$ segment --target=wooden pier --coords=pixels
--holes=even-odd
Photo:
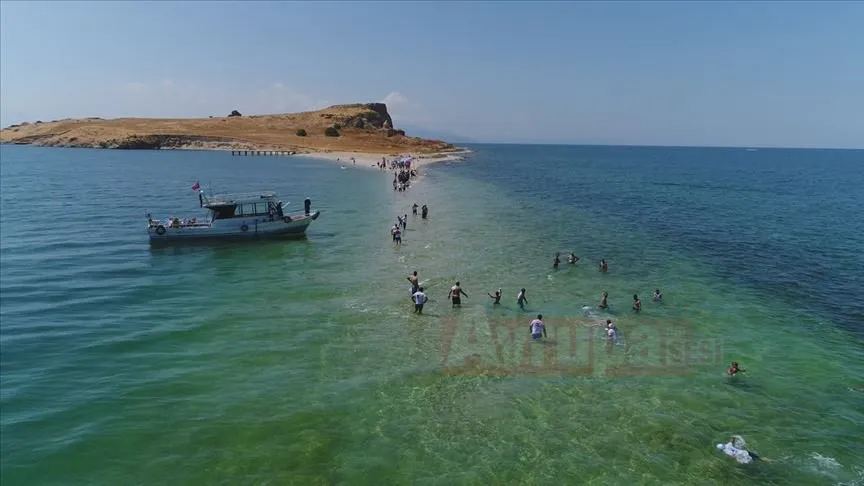
[[[293,151],[260,150],[232,150],[231,153],[232,156],[287,156],[294,155],[297,153]]]

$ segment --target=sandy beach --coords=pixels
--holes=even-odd
[[[405,156],[409,157],[414,156],[413,168],[420,168],[434,163],[449,162],[464,160],[464,156],[472,152],[467,149],[462,149],[464,150],[445,153],[425,154],[420,155],[408,153],[403,154],[395,153],[368,153],[341,151],[314,152],[298,154],[300,156],[318,159],[338,163],[345,166],[354,166],[368,169],[379,170],[376,164],[383,159],[389,160]]]

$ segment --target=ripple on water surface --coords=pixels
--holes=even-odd
[[[846,190],[862,185],[861,170],[850,165],[842,177],[791,158],[791,173],[773,161],[732,159],[726,152],[508,146],[479,148],[471,162],[435,167],[407,193],[392,193],[387,175],[298,159],[238,158],[209,153],[70,151],[3,147],[0,225],[0,334],[2,483],[14,484],[78,482],[124,484],[131,478],[154,483],[263,482],[333,483],[520,484],[578,481],[610,484],[853,484],[862,482],[862,366],[860,341],[837,325],[853,318],[863,292],[853,270],[861,267],[861,241],[853,215],[862,210]],[[198,206],[188,184],[214,173],[214,184],[239,191],[260,189],[263,173],[289,198],[310,196],[325,211],[305,241],[150,249],[143,236],[143,213],[165,216]],[[611,308],[592,317],[616,321],[624,343],[608,353],[588,321],[577,345],[596,347],[594,374],[582,377],[520,372],[524,333],[508,349],[495,325],[526,327],[529,316],[542,311],[552,332],[567,333],[566,318],[583,317],[582,306],[596,307],[602,291],[609,291]],[[694,339],[722,344],[722,357],[670,376],[621,377],[603,374],[625,356],[651,363],[633,351],[639,337],[670,322],[687,323]],[[718,456],[712,445],[737,432],[774,464],[746,470]],[[429,220],[410,219],[402,248],[392,247],[386,229],[416,201],[432,208]],[[465,358],[515,360],[510,376],[460,375]],[[405,276],[416,269],[431,299],[422,316],[411,315]],[[452,310],[445,294],[457,278],[469,294],[461,310]],[[552,252],[577,252],[581,264],[551,270]],[[722,369],[735,358],[749,371],[741,381],[726,382]],[[59,216],[51,233],[27,217],[35,212]],[[521,313],[514,303],[517,289],[528,287],[529,309]],[[503,305],[493,311],[485,293],[504,289]],[[40,186],[54,195],[34,201],[24,196]],[[633,293],[643,296],[643,314],[629,311]],[[649,300],[657,286],[666,294],[662,305]],[[608,275],[596,271],[600,257],[611,263]],[[452,324],[453,335],[446,353],[444,327]],[[548,347],[534,349],[528,344],[540,364]],[[822,183],[840,189],[829,198]]]

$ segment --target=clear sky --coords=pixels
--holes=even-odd
[[[0,124],[90,116],[192,117],[227,114],[234,108],[246,114],[300,111],[330,104],[386,100],[397,124],[463,135],[480,141],[667,145],[864,147],[864,2],[528,2],[237,2],[1,2],[0,11]]]

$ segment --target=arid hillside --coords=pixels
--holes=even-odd
[[[384,103],[369,103],[365,104],[337,105],[318,111],[288,114],[245,116],[233,111],[232,116],[197,119],[160,119],[128,118],[112,119],[90,118],[28,123],[13,125],[0,131],[0,140],[4,143],[52,146],[126,149],[169,149],[174,148],[228,150],[285,150],[301,152],[342,151],[373,153],[429,153],[456,150],[453,146],[445,142],[411,137],[395,127]]]

